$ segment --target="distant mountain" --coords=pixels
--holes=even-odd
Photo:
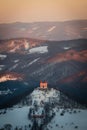
[[[87,20],[74,20],[74,21],[58,22],[41,22],[27,23],[23,23],[19,22],[6,24],[0,24],[0,39],[5,39],[16,38],[25,37],[30,38],[34,38],[48,40],[54,40],[58,41],[63,40],[82,39],[87,38]]]

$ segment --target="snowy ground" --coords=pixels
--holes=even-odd
[[[0,117],[0,127],[1,129],[4,125],[5,124],[11,124],[13,127],[14,129],[17,125],[19,127],[23,127],[26,126],[24,125],[29,126],[29,124],[32,124],[30,120],[28,118],[29,107],[23,107],[21,108],[12,108],[12,111],[11,109],[7,109],[7,112],[5,114],[1,114]],[[3,110],[0,110],[1,113]]]
[[[45,129],[46,130],[47,130],[47,128],[50,130],[76,130],[74,129],[82,130],[86,130],[87,128],[87,110],[75,109],[74,108],[72,112],[69,108],[67,113],[67,110],[63,116],[61,116],[62,110],[63,109],[59,109],[59,111],[56,111],[55,109],[56,115],[55,116],[47,126]],[[76,111],[76,113],[73,112]]]
[[[76,130],[74,129],[82,130],[86,130],[87,128],[87,110],[74,109],[73,111],[76,111],[76,113],[72,112],[71,114],[70,111],[72,111],[68,109],[68,112],[64,112],[66,113],[62,116],[60,114],[62,113],[62,109],[59,109],[59,112],[56,108],[55,110],[56,114],[55,116],[47,126],[48,127],[43,130],[46,130],[48,128],[50,130]],[[20,128],[26,126],[24,125],[29,126],[30,123],[32,126],[32,123],[28,118],[29,107],[23,107],[21,108],[13,108],[12,110],[10,109],[9,108],[5,114],[1,114],[0,117],[0,127],[1,129],[4,125],[5,124],[11,124],[13,127],[14,129],[17,125]],[[78,128],[76,128],[74,127],[78,126]],[[0,112],[2,111],[1,109]]]

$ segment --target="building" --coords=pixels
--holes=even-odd
[[[44,82],[41,81],[40,84],[40,88],[43,89],[47,89],[48,87],[48,83],[46,81]]]

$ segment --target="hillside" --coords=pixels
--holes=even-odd
[[[9,125],[10,126],[10,130],[20,129],[23,130],[33,130],[31,129],[37,130],[35,129],[42,130],[49,129],[56,130],[57,128],[62,129],[72,128],[72,130],[74,130],[76,126],[79,130],[81,129],[85,130],[86,129],[83,129],[87,127],[85,122],[86,122],[86,118],[85,118],[87,114],[86,109],[85,107],[70,99],[58,90],[52,88],[50,89],[43,90],[39,88],[36,88],[32,93],[23,99],[22,99],[20,103],[17,104],[17,105],[7,109],[1,109],[0,112],[0,128],[5,128]],[[84,121],[82,125],[82,123],[80,123],[83,118],[84,117]],[[78,120],[76,121],[75,119],[77,118]],[[67,117],[69,117],[69,121],[68,119]],[[83,116],[81,115],[85,115]],[[52,128],[51,126],[52,124]],[[81,120],[80,119],[81,117]],[[66,119],[68,120],[65,120]],[[84,127],[83,126],[84,124]]]
[[[0,100],[1,100],[0,104],[0,108],[3,107],[11,105],[15,103],[21,99],[24,95],[28,94],[33,91],[33,89],[37,87],[38,86],[40,81],[47,81],[49,85],[49,87],[53,87],[59,89],[70,97],[82,103],[87,103],[87,72],[87,44],[87,40],[85,39],[74,40],[66,41],[49,41],[39,40],[33,39],[22,38],[18,39],[14,39],[4,40],[0,41]],[[4,94],[8,92],[9,89],[12,93]]]

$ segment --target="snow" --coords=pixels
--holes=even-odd
[[[29,85],[28,82],[24,82],[24,83],[27,87]]]
[[[50,130],[75,130],[75,126],[79,126],[78,127],[77,129],[82,130],[86,130],[87,128],[87,110],[75,109],[73,111],[75,110],[76,112],[77,113],[72,113],[70,114],[69,112],[65,112],[65,113],[62,117],[60,114],[62,111],[62,109],[59,109],[58,113],[56,110],[56,115],[52,120],[47,126]],[[78,112],[79,111],[81,112]],[[59,126],[56,126],[57,125]]]
[[[22,68],[24,68],[28,67],[38,61],[40,58],[36,58],[38,59],[35,59],[27,64],[27,65],[22,66]]]
[[[36,53],[47,53],[48,51],[48,46],[39,46],[41,47],[36,47],[29,50],[29,54]]]
[[[0,65],[0,67],[4,67],[6,65]]]
[[[34,115],[42,115],[42,111],[45,109],[43,107],[39,107],[40,108],[36,111],[33,112],[35,112]],[[33,113],[32,114],[33,116]]]
[[[0,91],[0,95],[4,95],[11,94],[13,93],[9,90],[11,89],[9,89],[5,91]]]
[[[31,122],[28,118],[29,107],[24,107],[20,108],[13,108],[12,110],[10,109],[9,108],[5,114],[1,114],[0,117],[0,127],[1,129],[4,125],[5,124],[11,124],[13,127],[14,129],[16,126],[20,126],[19,127],[31,124]]]
[[[35,59],[28,64],[31,65],[40,59],[41,58],[36,58],[38,59]]]
[[[9,70],[10,71],[14,70],[18,65],[19,64],[16,64],[12,66]]]
[[[64,47],[64,50],[68,50],[72,47]]]
[[[41,103],[41,101],[45,102],[49,102],[50,98],[55,98],[59,99],[59,94],[60,96],[59,90],[57,93],[55,89],[51,89],[51,90],[44,91],[37,89],[34,91],[33,91],[31,95],[32,99],[32,104],[34,104],[34,102],[37,102],[39,106]]]
[[[53,31],[56,27],[57,26],[52,26],[52,27],[48,29],[48,33],[49,32]]]
[[[6,55],[0,54],[1,61],[2,60],[4,59],[8,56]]]
[[[0,70],[2,70],[5,66],[6,65],[0,65]]]
[[[3,68],[0,68],[0,72],[2,69]]]
[[[19,62],[19,59],[15,59],[17,60],[14,60],[14,64],[15,63]]]

